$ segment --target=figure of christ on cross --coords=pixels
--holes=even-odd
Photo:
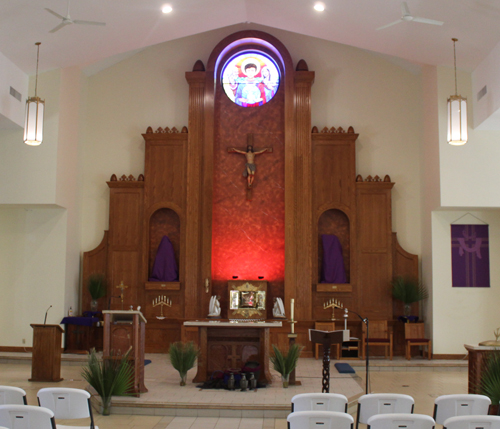
[[[246,150],[243,150],[235,148],[227,148],[228,153],[236,153],[245,155],[246,161],[245,169],[242,176],[247,178],[247,189],[251,189],[254,181],[254,177],[256,172],[255,156],[267,152],[272,153],[272,148],[268,147],[263,149],[254,151],[253,144],[253,134],[248,134],[247,139],[247,146]]]
[[[120,284],[121,285],[117,285],[116,288],[121,289],[121,294],[120,299],[121,297],[121,301],[122,311],[124,308],[124,289],[126,289],[129,287],[125,285],[124,285],[122,280]]]

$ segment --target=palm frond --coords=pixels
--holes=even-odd
[[[190,369],[194,367],[197,358],[199,354],[199,350],[194,344],[193,342],[184,343],[180,342],[175,342],[170,345],[169,351],[169,355],[170,361],[172,365],[181,375],[187,373]]]
[[[401,301],[405,304],[411,304],[422,300],[428,298],[429,295],[426,287],[422,284],[416,279],[412,277],[404,277],[400,276],[395,278],[392,282],[392,294],[394,298]]]
[[[281,374],[285,376],[289,374],[296,368],[301,351],[304,347],[297,344],[293,344],[289,349],[287,354],[285,355],[277,346],[272,344],[273,352],[270,357],[270,359],[274,369]]]
[[[105,277],[103,274],[95,273],[89,276],[87,283],[87,287],[92,299],[96,300],[105,296],[106,294],[106,286]]]
[[[493,404],[498,404],[500,401],[500,355],[496,353],[492,353],[492,354],[488,356],[484,370],[483,370],[478,388],[479,392],[478,393],[488,396]]]
[[[129,396],[128,391],[132,389],[133,385],[133,381],[134,369],[128,360],[131,349],[120,358],[113,356],[100,360],[94,348],[90,353],[87,366],[83,368],[82,376],[96,391],[103,400],[115,396]]]

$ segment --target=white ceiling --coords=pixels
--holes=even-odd
[[[313,10],[313,0],[72,0],[70,7],[71,19],[105,21],[107,26],[70,25],[53,34],[48,32],[61,22],[43,9],[47,7],[66,16],[67,0],[0,0],[0,51],[26,73],[34,74],[36,60],[35,42],[42,42],[40,58],[40,71],[71,66],[87,66],[117,54],[123,54],[155,44],[239,23],[255,23],[299,33],[403,58],[417,63],[453,66],[453,48],[452,37],[457,37],[457,68],[472,72],[500,40],[500,0],[407,0],[410,11],[415,16],[444,21],[444,25],[439,26],[410,22],[404,22],[379,31],[375,29],[401,18],[400,0],[322,0],[327,8],[321,14]],[[174,8],[171,14],[163,14],[159,8],[167,2]]]

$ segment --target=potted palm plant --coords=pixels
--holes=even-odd
[[[175,342],[170,345],[169,352],[169,358],[172,365],[179,373],[180,377],[181,377],[180,386],[186,386],[187,373],[194,365],[199,354],[199,349],[195,346],[193,342],[184,343],[180,342]]]
[[[285,355],[277,346],[272,344],[273,352],[270,357],[271,362],[275,370],[281,374],[283,385],[284,388],[288,388],[289,382],[289,376],[292,371],[296,368],[300,354],[303,348],[304,347],[297,344],[292,344],[289,349],[287,354]]]
[[[493,352],[486,358],[486,363],[481,375],[479,386],[477,386],[477,393],[482,394],[489,397],[491,401],[490,414],[495,414],[500,415],[500,409],[499,405],[500,401],[500,354],[497,352]]]
[[[119,359],[112,356],[110,358],[100,359],[94,348],[92,349],[88,359],[87,366],[83,368],[82,376],[95,390],[99,394],[102,404],[102,415],[110,415],[111,401],[112,396],[128,396],[130,390],[133,386],[133,375],[134,370],[133,366],[128,363],[128,358],[132,348],[131,346],[128,351]]]
[[[105,275],[98,273],[94,273],[89,276],[87,283],[87,287],[92,299],[91,302],[91,311],[97,311],[98,305],[98,300],[106,295],[106,288]]]
[[[410,316],[411,308],[411,304],[422,300],[428,298],[428,292],[426,287],[417,279],[413,277],[398,276],[392,282],[392,295],[395,299],[403,302],[404,306],[404,316]]]

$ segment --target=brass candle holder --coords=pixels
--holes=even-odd
[[[170,298],[165,296],[159,296],[154,299],[153,300],[152,305],[153,303],[153,308],[159,306],[160,306],[161,311],[160,312],[160,316],[156,316],[157,319],[161,320],[165,319],[164,315],[163,314],[163,307],[165,306],[170,307],[172,306],[172,302]]]
[[[339,301],[335,299],[332,298],[324,303],[323,306],[324,309],[332,308],[332,315],[331,320],[334,321],[336,320],[334,311],[336,307],[337,308],[341,309],[343,308],[343,304]]]

